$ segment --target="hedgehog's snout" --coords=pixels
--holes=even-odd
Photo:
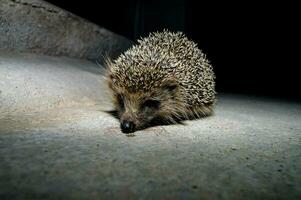
[[[136,126],[133,121],[132,121],[125,120],[121,122],[121,128],[122,132],[128,134],[126,133],[131,133],[135,132],[135,128]]]

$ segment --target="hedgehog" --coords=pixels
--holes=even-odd
[[[120,121],[120,126],[123,133],[131,133],[158,124],[167,124],[180,123],[184,120],[187,120],[209,116],[213,113],[213,109],[215,102],[215,76],[212,66],[202,51],[198,48],[196,43],[190,40],[181,32],[171,32],[165,29],[164,31],[150,33],[147,37],[139,39],[135,45],[134,45],[114,60],[107,59],[106,63],[107,69],[106,77],[108,85],[112,94],[114,108]]]

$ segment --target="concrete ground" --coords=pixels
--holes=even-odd
[[[120,132],[118,120],[103,111],[111,108],[107,90],[104,85],[100,67],[90,62],[74,59],[39,56],[27,54],[19,55],[12,55],[0,53],[0,199],[301,199],[301,103],[289,102],[265,98],[226,94],[219,94],[215,115],[204,119],[189,121],[182,125],[159,126],[136,132],[133,136],[126,136]]]

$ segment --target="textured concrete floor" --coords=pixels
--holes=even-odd
[[[0,54],[0,199],[209,199],[301,199],[301,103],[287,102],[263,98],[225,94],[220,95],[214,116],[204,119],[185,122],[185,125],[160,126],[137,132],[129,138],[120,132],[118,121],[102,110],[109,108],[106,89],[103,85],[97,66],[89,62],[64,58],[43,57],[30,55],[14,55]]]

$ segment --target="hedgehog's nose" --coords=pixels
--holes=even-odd
[[[135,124],[131,121],[122,121],[121,124],[121,129],[123,133],[131,133],[135,131]]]

